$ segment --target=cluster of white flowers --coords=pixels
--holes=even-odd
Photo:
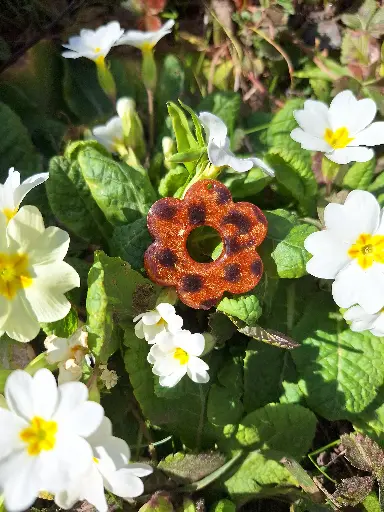
[[[4,185],[0,185],[0,336],[6,332],[9,337],[25,343],[36,337],[40,329],[40,322],[53,322],[64,318],[70,310],[70,304],[64,294],[81,283],[76,271],[63,260],[69,248],[69,235],[58,227],[45,228],[42,215],[35,206],[24,206],[19,209],[20,203],[30,190],[47,179],[49,174],[35,175],[20,184],[20,174],[12,168]]]
[[[143,313],[134,318],[136,336],[141,339],[145,339],[152,346],[148,355],[148,362],[153,365],[152,372],[158,376],[160,385],[166,387],[173,387],[187,374],[195,383],[206,383],[209,379],[209,366],[199,357],[203,354],[205,346],[205,340],[203,335],[198,333],[194,334],[187,330],[182,329],[183,319],[177,315],[173,306],[167,303],[161,303],[154,310]]]
[[[369,330],[377,336],[384,336],[384,213],[375,197],[369,192],[354,189],[348,196],[343,205],[332,203],[328,204],[324,211],[324,217],[325,229],[310,235],[305,241],[305,247],[313,256],[307,264],[307,272],[317,277],[327,279],[333,279],[332,292],[335,301],[341,308],[351,308],[344,315],[345,319],[352,322],[351,329],[355,331]]]
[[[366,162],[373,158],[374,151],[365,146],[376,146],[384,143],[384,122],[373,122],[376,115],[377,109],[375,102],[368,98],[358,100],[349,89],[336,94],[329,107],[321,101],[306,100],[303,110],[294,111],[294,116],[300,127],[294,129],[291,133],[292,139],[300,143],[303,149],[324,152],[328,159],[338,164],[346,164],[350,162]]]
[[[67,50],[62,53],[63,57],[74,59],[84,57],[94,61],[98,64],[103,63],[107,55],[114,46],[125,45],[130,45],[139,48],[144,52],[151,51],[160,39],[171,32],[174,25],[174,20],[168,20],[159,30],[151,32],[146,32],[131,30],[125,32],[120,26],[119,22],[114,21],[102,26],[95,30],[82,29],[79,36],[70,37],[68,44],[63,45]]]
[[[89,401],[87,387],[81,382],[68,382],[58,386],[52,373],[46,369],[40,369],[33,377],[23,370],[16,370],[8,377],[5,387],[5,402],[0,410],[0,486],[2,490],[6,509],[10,512],[16,512],[28,509],[42,491],[53,494],[57,505],[68,510],[79,500],[86,500],[102,512],[107,512],[108,508],[104,492],[104,488],[123,498],[133,498],[143,493],[144,487],[140,478],[152,473],[150,465],[139,463],[130,464],[130,451],[126,441],[113,436],[111,423],[98,403]]]

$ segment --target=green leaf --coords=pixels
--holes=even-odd
[[[228,128],[228,135],[230,138],[233,134],[236,123],[239,116],[241,103],[241,98],[238,93],[230,92],[216,92],[205,97],[199,105],[196,111],[208,111],[221,118]]]
[[[237,441],[241,446],[250,450],[270,450],[280,452],[286,455],[298,458],[305,454],[310,449],[315,432],[317,420],[313,412],[297,404],[274,404],[272,403],[265,406],[252,412],[242,419],[236,437]]]
[[[174,480],[178,483],[192,483],[200,480],[206,476],[212,473],[219,468],[225,463],[225,457],[218,452],[199,453],[197,454],[189,453],[187,454],[179,452],[174,454],[169,455],[158,463],[158,469],[160,469],[170,478]]]
[[[224,478],[222,484],[225,490],[236,503],[241,504],[258,497],[277,496],[284,493],[284,491],[287,487],[296,485],[295,481],[287,470],[275,460],[264,457],[261,453],[255,452],[251,452],[244,460],[239,467]]]
[[[172,102],[167,103],[169,115],[171,118],[173,130],[175,134],[178,152],[182,153],[190,151],[194,149],[199,149],[199,145],[191,131],[188,121],[183,111],[179,106]],[[196,164],[192,162],[186,162],[185,166],[191,174],[194,171]]]
[[[300,376],[305,382],[306,401],[311,409],[329,420],[352,419],[365,410],[378,394],[378,388],[384,383],[384,368],[381,362],[384,356],[384,346],[383,339],[374,336],[367,331],[361,333],[353,332],[346,328],[345,322],[333,313],[335,309],[332,299],[328,294],[320,293],[312,297],[301,319],[293,330],[293,338],[303,345],[291,353]]]
[[[188,179],[189,175],[188,171],[184,166],[178,165],[178,166],[169,170],[165,176],[161,179],[158,190],[160,195],[163,197],[167,197],[178,196],[178,192],[186,183]]]
[[[367,162],[360,163],[358,162],[354,163],[349,169],[344,178],[342,183],[343,187],[352,190],[357,189],[364,190],[368,190],[371,183],[373,179],[374,172],[376,164],[376,160],[373,158]]]
[[[209,512],[236,512],[236,508],[235,504],[231,501],[227,499],[223,499],[213,504],[209,510]]]
[[[235,326],[225,314],[216,311],[209,316],[209,322],[210,332],[219,343],[222,344],[230,339],[234,334],[237,330]]]
[[[293,112],[303,108],[303,100],[299,99],[291,99],[286,102],[283,108],[278,111],[273,118],[267,131],[267,143],[270,148],[282,149],[287,152],[299,154],[304,154],[305,152],[301,149],[300,144],[294,141],[290,136],[291,131],[298,126],[297,122],[293,116]]]
[[[189,447],[196,447],[201,440],[209,439],[209,433],[205,431],[206,427],[202,421],[206,398],[210,385],[198,385],[186,377],[184,393],[180,398],[159,398],[154,391],[154,376],[150,365],[147,360],[149,349],[148,344],[139,339],[135,336],[132,323],[131,327],[127,327],[125,331],[124,342],[126,349],[124,357],[125,365],[136,398],[139,403],[144,416],[154,425],[161,427],[165,430],[178,436]]]
[[[202,126],[198,118],[198,117],[192,108],[184,103],[179,99],[180,100],[178,100],[180,104],[190,115],[192,119],[194,125],[196,138],[200,146],[204,146],[206,145],[204,136]]]
[[[245,411],[250,412],[264,406],[271,402],[277,402],[284,391],[284,382],[295,382],[296,377],[296,373],[292,358],[288,352],[255,340],[251,340],[248,344],[244,361],[244,397],[243,399]]]
[[[68,106],[72,112],[81,123],[90,123],[99,120],[103,122],[113,115],[113,109],[112,104],[100,86],[98,82],[95,63],[85,59],[64,59],[64,75],[63,88],[64,98]]]
[[[221,180],[230,190],[234,199],[241,199],[255,195],[262,191],[274,179],[271,177],[266,175],[261,169],[256,167],[245,173],[238,173],[228,169]]]
[[[167,54],[163,62],[156,89],[155,102],[156,100],[156,114],[158,119],[163,123],[166,116],[166,102],[174,100],[182,95],[184,89],[185,77],[185,73],[181,62],[175,55]]]
[[[280,147],[273,147],[268,154],[265,159],[270,166],[275,170],[275,177],[277,181],[298,203],[302,212],[312,214],[315,210],[315,205],[318,187],[312,170],[311,163],[310,153],[300,149],[299,152],[284,149],[284,145]]]
[[[75,332],[78,327],[78,315],[75,309],[72,308],[66,316],[66,317],[58,321],[50,323],[41,323],[40,325],[46,335],[54,335],[58,337],[64,338],[68,338]]]
[[[108,357],[117,349],[118,333],[115,329],[118,323],[130,322],[139,313],[152,309],[155,305],[157,290],[153,284],[131,268],[129,264],[118,258],[109,257],[102,252],[96,252],[94,263],[89,273],[88,282],[88,291],[86,304],[88,319],[89,345],[94,355],[99,356],[102,362],[107,361]]]
[[[22,173],[26,177],[41,171],[41,164],[40,159],[25,127],[18,116],[4,103],[0,103],[0,116],[1,120],[0,129],[0,182],[3,183],[7,177],[9,168],[14,167]]]
[[[317,231],[315,227],[307,224],[303,224],[292,228],[288,235],[278,244],[272,254],[272,256],[276,264],[279,277],[284,278],[298,278],[304,276],[306,273],[306,264],[309,260],[311,256],[304,247],[304,242],[309,235]]]
[[[156,195],[153,189],[148,176],[143,174],[138,170],[128,165],[124,162],[119,162],[103,155],[93,148],[88,147],[80,151],[77,158],[84,178],[90,190],[93,197],[109,222],[115,225],[130,223],[137,219],[146,215],[150,207],[156,200]]]
[[[265,329],[259,326],[247,326],[238,328],[239,332],[253,338],[257,340],[268,344],[274,346],[285,349],[293,349],[299,346],[293,339],[286,335],[277,331],[274,331],[269,329]]]
[[[353,63],[360,64],[364,66],[367,66],[371,64],[372,49],[376,46],[377,43],[369,34],[360,32],[346,31],[343,37],[341,49],[341,62],[344,64],[349,64]]]
[[[355,29],[367,30],[370,23],[377,9],[377,5],[375,0],[365,0],[358,10],[356,14],[343,14],[341,17],[342,22],[350,28]]]
[[[257,295],[241,295],[230,298],[224,297],[217,306],[217,310],[224,313],[230,317],[234,317],[244,322],[248,325],[255,325],[262,312],[262,310]]]
[[[143,257],[146,250],[152,241],[151,237],[147,229],[146,218],[141,218],[128,225],[121,226],[117,226],[109,243],[111,254],[113,256],[118,256],[129,263],[135,270],[140,270],[144,265]]]
[[[88,242],[99,243],[100,241],[108,239],[112,232],[112,227],[107,220],[93,198],[89,189],[84,179],[80,168],[76,161],[71,164],[66,157],[55,157],[51,159],[49,166],[49,179],[46,183],[46,190],[51,209],[55,216],[68,228],[74,233]]]

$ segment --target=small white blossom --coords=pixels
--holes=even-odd
[[[112,389],[116,385],[118,381],[118,376],[115,370],[109,370],[106,365],[100,365],[99,367],[102,372],[100,376],[100,378],[103,382],[105,386],[108,390]]]
[[[8,221],[16,214],[23,199],[31,190],[40,184],[44,183],[49,177],[49,173],[43,173],[34,175],[27,179],[21,183],[20,177],[20,173],[13,168],[10,168],[8,172],[8,177],[4,184],[0,184],[0,214],[4,215]]]
[[[58,364],[59,372],[59,376],[58,380],[59,384],[66,382],[80,380],[82,373],[82,365],[85,359],[85,355],[89,352],[87,341],[88,337],[88,333],[79,328],[68,338],[60,338],[54,335],[51,335],[46,338],[44,342],[45,348],[47,349],[46,358],[49,364]]]
[[[380,337],[384,337],[384,313],[383,309],[374,314],[367,313],[361,306],[356,305],[344,312],[344,318],[349,322],[351,322],[350,329],[356,332],[361,332],[366,330],[370,331],[374,335]]]
[[[291,133],[292,139],[300,143],[303,149],[324,152],[328,159],[339,164],[346,164],[350,162],[366,162],[373,158],[374,154],[373,150],[364,146],[372,146],[384,144],[384,122],[378,122],[372,123],[376,115],[377,108],[375,102],[369,98],[357,100],[351,91],[347,90],[337,94],[332,101],[330,107],[320,101],[308,100],[304,102],[304,109],[295,111],[294,116],[300,127],[294,129]]]
[[[130,30],[125,32],[120,38],[116,45],[128,45],[133,46],[140,49],[144,52],[147,51],[151,51],[158,41],[171,32],[173,27],[175,23],[174,20],[170,19],[157,31],[144,31]]]
[[[8,377],[5,388],[5,396],[8,409],[0,408],[0,487],[4,495],[6,509],[10,512],[26,510],[31,506],[41,491],[46,491],[53,494],[68,487],[73,481],[83,477],[91,469],[93,453],[89,443],[84,439],[94,433],[100,425],[104,414],[103,408],[98,403],[87,401],[88,391],[84,384],[77,382],[70,382],[58,387],[52,373],[46,369],[39,369],[33,377],[23,370],[16,370]]]
[[[133,319],[134,322],[138,322],[135,327],[135,333],[138,338],[142,339],[144,338],[151,344],[155,343],[155,337],[164,331],[175,333],[181,329],[183,324],[183,320],[180,316],[176,314],[174,306],[167,303],[160,303],[154,310],[143,313],[137,316]]]
[[[6,229],[6,220],[4,216],[0,216],[0,336],[5,332],[13,339],[23,342],[29,341],[36,337],[40,329],[39,322],[53,322],[64,318],[69,312],[71,306],[64,294],[73,288],[80,286],[80,280],[76,271],[69,265],[63,261],[69,246],[69,234],[57,227],[45,228],[42,216],[38,209],[33,206],[24,206],[19,211],[9,222]]]
[[[305,241],[305,247],[313,256],[306,265],[307,272],[317,277],[325,279],[333,279],[332,292],[334,300],[340,307],[345,308],[358,304],[369,314],[376,314],[384,305],[384,218],[376,199],[370,192],[356,190],[349,193],[344,205],[333,203],[327,205],[324,211],[325,229],[310,235]]]
[[[55,502],[60,508],[69,509],[79,500],[86,500],[100,512],[107,512],[108,508],[104,492],[104,488],[116,495],[126,499],[136,497],[142,494],[144,490],[144,485],[140,478],[151,474],[153,470],[149,465],[139,463],[129,464],[130,450],[125,440],[112,436],[112,426],[110,420],[106,416],[97,431],[87,439],[93,450],[93,465],[84,479],[73,479],[71,485],[55,495]]]
[[[208,157],[210,162],[216,167],[222,167],[226,166],[231,168],[238,172],[245,172],[256,166],[261,168],[264,172],[271,176],[274,176],[274,171],[260,159],[255,157],[241,158],[236,157],[230,149],[230,141],[227,135],[227,127],[221,119],[212,113],[202,111],[199,115],[199,119],[205,130],[208,141]]]
[[[198,333],[194,334],[186,330],[182,330],[174,334],[167,332],[163,332],[156,337],[156,343],[152,346],[147,358],[149,363],[153,365],[152,372],[159,377],[159,382],[161,386],[168,387],[173,387],[187,374],[195,383],[206,383],[209,379],[208,371],[209,367],[203,360],[198,357],[203,353],[205,344],[204,336]]]
[[[124,32],[124,30],[120,28],[119,22],[113,21],[95,30],[82,29],[79,36],[70,37],[68,44],[61,45],[69,50],[62,53],[62,57],[74,59],[84,57],[97,62],[103,62],[105,58],[111,49],[117,42]]]

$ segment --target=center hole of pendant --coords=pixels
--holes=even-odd
[[[221,254],[223,246],[221,236],[217,230],[209,226],[199,226],[192,231],[189,235],[186,244],[187,250],[192,259],[200,263],[209,263],[217,259]]]

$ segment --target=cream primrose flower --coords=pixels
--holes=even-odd
[[[92,133],[95,139],[106,148],[109,152],[118,152],[119,147],[124,146],[125,144],[124,124],[130,124],[129,120],[131,112],[135,113],[135,101],[127,97],[121,97],[116,104],[116,110],[119,115],[113,117],[104,125],[97,125],[92,129]]]
[[[133,498],[143,494],[144,486],[140,478],[151,474],[153,470],[149,465],[140,463],[129,464],[130,450],[125,440],[112,436],[112,426],[110,420],[105,417],[98,430],[87,439],[93,450],[93,463],[91,469],[83,479],[79,480],[73,479],[71,485],[55,495],[55,502],[60,508],[69,509],[79,500],[86,500],[100,512],[107,512],[108,508],[104,492],[104,488],[116,495],[125,498]]]
[[[171,32],[175,22],[174,20],[170,19],[157,31],[144,31],[130,30],[125,32],[120,38],[115,45],[129,45],[138,48],[143,52],[151,51],[158,42],[158,41]]]
[[[12,167],[8,172],[8,177],[4,184],[0,184],[0,212],[4,215],[8,221],[16,214],[23,199],[32,189],[46,181],[49,177],[49,173],[43,173],[34,175],[27,179],[21,183],[20,173]]]
[[[69,50],[62,53],[62,57],[73,59],[84,57],[94,61],[98,64],[103,64],[105,58],[111,49],[117,42],[124,32],[124,30],[120,28],[120,24],[116,21],[111,22],[102,26],[95,30],[82,29],[79,36],[70,37],[68,44],[61,45]]]
[[[349,89],[336,94],[329,107],[320,101],[308,100],[304,102],[304,109],[295,111],[294,116],[300,127],[293,130],[290,135],[293,140],[300,143],[303,149],[324,152],[328,159],[338,164],[346,164],[350,162],[366,162],[373,158],[374,154],[373,150],[366,147],[384,144],[384,122],[378,122],[372,123],[376,115],[377,108],[375,102],[369,98],[357,100]]]
[[[65,382],[80,380],[82,375],[82,366],[86,355],[89,351],[87,342],[88,338],[88,333],[79,328],[68,338],[60,338],[54,335],[49,336],[44,340],[44,345],[47,350],[46,355],[47,362],[50,364],[58,364],[59,372],[58,382],[61,384]]]
[[[153,365],[152,372],[159,377],[159,382],[162,387],[173,387],[187,374],[195,383],[205,383],[209,381],[209,376],[207,372],[210,368],[203,360],[198,357],[203,353],[205,344],[204,336],[198,333],[194,334],[187,330],[181,330],[174,334],[165,331],[157,335],[155,341],[157,342],[152,346],[147,358],[148,362]]]
[[[384,305],[384,219],[377,200],[370,192],[355,190],[348,195],[344,205],[332,203],[327,205],[324,211],[325,229],[310,235],[305,241],[304,245],[307,251],[313,255],[306,267],[308,273],[318,278],[333,279],[332,292],[334,300],[340,307],[345,308],[358,304],[369,314],[376,314]]]
[[[382,337],[384,336],[384,308],[374,314],[370,314],[365,311],[361,306],[356,305],[344,312],[344,319],[351,323],[350,326],[351,331],[360,332],[368,330],[375,336]]]
[[[26,343],[36,337],[40,329],[39,322],[53,322],[64,318],[69,311],[71,306],[64,294],[73,288],[80,286],[80,280],[76,271],[63,260],[68,250],[69,242],[69,235],[64,231],[56,227],[45,228],[42,216],[38,209],[33,206],[23,206],[9,222],[6,229],[6,216],[0,216],[0,335],[6,332],[10,338]]]
[[[107,390],[108,389],[109,390],[116,386],[116,385],[118,381],[118,376],[115,370],[109,370],[106,365],[100,365],[99,368],[102,372],[100,376],[100,378],[103,382]]]
[[[52,373],[46,369],[39,369],[33,377],[23,370],[16,370],[8,377],[5,387],[5,393],[8,409],[0,409],[0,486],[4,496],[6,509],[10,512],[26,510],[31,506],[41,491],[52,493],[67,488],[70,483],[84,477],[91,470],[93,453],[90,444],[84,439],[94,433],[101,424],[104,413],[103,408],[95,402],[88,401],[88,389],[83,383],[71,382],[58,387]]]
[[[180,316],[176,314],[174,306],[167,303],[159,303],[154,310],[143,313],[137,316],[133,320],[133,322],[138,322],[135,326],[135,333],[138,338],[143,339],[143,338],[151,344],[155,343],[155,337],[164,331],[175,333],[182,329],[183,320]]]
[[[260,159],[255,157],[243,158],[237,158],[230,149],[230,141],[227,135],[227,127],[221,119],[212,113],[202,111],[199,115],[199,119],[206,133],[208,141],[208,157],[210,162],[216,167],[222,167],[226,166],[231,168],[237,172],[244,172],[248,171],[254,167],[259,167],[267,174],[271,176],[275,174],[272,168],[271,168]]]

